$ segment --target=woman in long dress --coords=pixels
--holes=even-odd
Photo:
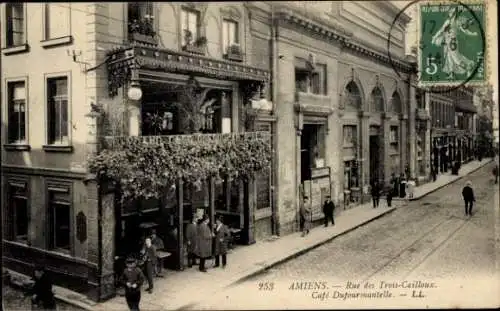
[[[477,36],[477,32],[472,32],[464,28],[468,22],[466,18],[458,16],[458,7],[456,7],[450,11],[447,19],[437,33],[432,37],[432,44],[437,45],[443,45],[443,54],[444,58],[442,72],[448,74],[448,78],[451,79],[457,74],[463,75],[464,74],[470,75],[474,67],[474,61],[469,59],[459,52],[457,36],[458,30],[468,35]]]

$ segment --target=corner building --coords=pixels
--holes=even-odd
[[[394,69],[387,55],[387,40],[391,23],[399,12],[398,8],[389,2],[372,2],[328,1],[324,2],[294,2],[278,3],[272,6],[275,63],[273,69],[277,73],[273,80],[273,96],[277,113],[276,148],[277,173],[275,190],[279,213],[280,233],[289,233],[298,230],[298,210],[303,196],[309,196],[312,206],[314,221],[323,218],[321,206],[326,195],[330,194],[340,211],[367,201],[371,180],[388,182],[393,174],[414,175],[415,163],[411,158],[415,151],[414,131],[415,91],[408,82],[413,78],[411,64],[405,60],[405,26],[410,19],[402,13],[391,34],[391,52]]]

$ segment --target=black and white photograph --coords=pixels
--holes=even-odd
[[[0,34],[2,311],[39,310],[82,311],[420,309],[500,308],[500,231],[498,43],[498,6],[495,0],[445,0],[381,1],[10,2],[0,3]]]

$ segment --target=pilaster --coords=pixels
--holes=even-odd
[[[411,142],[411,140],[415,140],[415,137],[411,138],[413,137],[407,135],[408,131],[408,116],[405,114],[401,115],[400,116],[399,128],[400,140],[400,172],[398,173],[404,173],[406,168],[408,164],[409,157],[408,153],[409,145]],[[416,161],[416,155],[413,160]]]
[[[382,157],[383,163],[381,163],[383,166],[382,170],[383,174],[383,180],[384,184],[390,180],[390,124],[391,116],[385,112],[382,117],[383,134],[381,138],[383,145],[383,155]]]
[[[370,173],[369,172],[369,134],[370,136],[369,129],[370,125],[369,123],[370,113],[363,111],[360,114],[361,120],[360,124],[361,144],[361,174],[360,178],[361,178],[360,186],[363,190],[363,194],[367,194],[369,190]]]
[[[415,179],[416,175],[415,173],[416,149],[416,140],[414,139],[416,134],[415,118],[416,106],[416,90],[413,82],[411,78],[410,79],[409,88],[408,121],[407,123],[408,133],[407,137],[411,138],[409,142],[409,153],[406,158],[408,162],[409,166],[409,174],[411,179]]]

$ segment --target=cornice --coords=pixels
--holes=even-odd
[[[332,44],[339,44],[344,48],[354,52],[368,57],[381,62],[387,65],[393,65],[403,72],[408,73],[413,71],[411,64],[403,60],[392,57],[392,63],[387,54],[369,43],[354,39],[351,33],[329,21],[317,17],[313,18],[306,16],[301,12],[297,12],[291,8],[279,6],[275,17],[281,25],[291,25],[305,32],[315,35]]]

